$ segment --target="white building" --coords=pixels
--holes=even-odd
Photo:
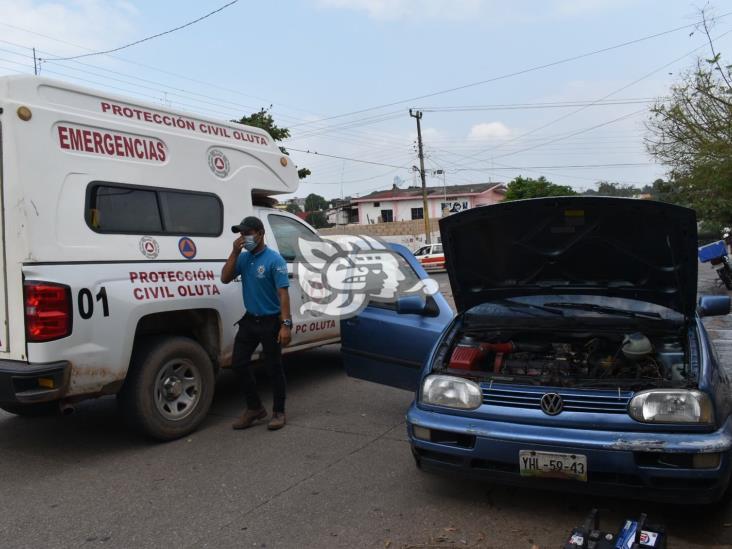
[[[358,223],[365,224],[423,219],[424,211],[421,187],[413,186],[405,189],[393,188],[389,190],[374,192],[362,197],[351,199],[352,206],[358,206]],[[477,184],[454,185],[443,187],[427,187],[429,218],[440,218],[447,215],[478,206],[501,202],[505,196],[506,188],[503,183],[475,183]]]

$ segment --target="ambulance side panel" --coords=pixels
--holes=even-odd
[[[264,194],[292,192],[297,189],[297,171],[264,131],[160,110],[159,106],[139,104],[40,78],[0,77],[2,145],[3,254],[0,265],[7,277],[0,286],[0,358],[39,363],[67,361],[72,365],[68,396],[115,392],[125,378],[140,323],[153,330],[150,320],[172,313],[194,311],[210,317],[219,339],[206,348],[217,366],[229,365],[236,321],[244,314],[239,280],[224,286],[218,278],[234,237],[229,228],[255,212],[266,219],[268,210],[257,210],[252,203],[252,192]],[[210,193],[218,197],[223,205],[220,234],[211,236],[146,233],[131,230],[128,235],[100,231],[89,209],[90,187],[99,184]],[[23,280],[62,283],[70,287],[73,312],[72,335],[53,342],[25,343]],[[292,312],[295,324],[293,343],[288,352],[338,339],[338,325],[333,321],[325,323],[309,314],[301,319],[298,308],[304,297],[291,279]],[[185,236],[194,244],[195,252],[185,254],[180,245]],[[21,120],[16,113],[21,105],[33,113],[29,120]],[[127,151],[122,144],[126,138],[145,147]],[[267,243],[278,248],[273,233],[268,229]]]

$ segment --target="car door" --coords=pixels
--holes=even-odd
[[[300,312],[302,304],[309,300],[298,280],[298,263],[303,260],[298,245],[298,238],[313,241],[319,241],[320,237],[307,225],[293,216],[278,212],[267,213],[267,221],[271,229],[276,246],[279,252],[288,264],[288,275],[290,279],[290,306],[293,323],[291,348],[320,341],[338,339],[339,324],[335,320],[317,317],[313,311]]]
[[[422,368],[431,350],[454,314],[444,297],[439,292],[424,299],[424,294],[409,294],[389,302],[371,302],[359,315],[341,321],[341,351],[345,369],[349,376],[412,391],[417,388]],[[406,247],[396,244],[389,245],[397,254],[401,269],[407,277],[407,281],[416,283],[429,277],[412,253]]]

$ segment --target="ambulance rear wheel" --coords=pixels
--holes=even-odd
[[[194,340],[184,337],[149,338],[136,346],[125,384],[118,397],[123,413],[132,426],[146,435],[161,441],[173,440],[189,434],[204,420],[211,406],[215,383],[214,368],[206,351]]]

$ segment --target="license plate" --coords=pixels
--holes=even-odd
[[[521,450],[519,453],[519,466],[521,476],[532,476],[546,478],[553,478],[577,480],[587,482],[587,461],[585,455],[575,454],[553,453],[528,450]]]

